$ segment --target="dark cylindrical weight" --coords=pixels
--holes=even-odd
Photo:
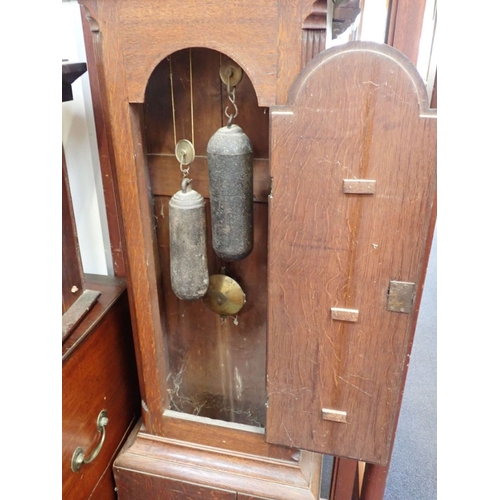
[[[249,139],[239,126],[233,124],[219,129],[211,138],[207,147],[213,249],[220,258],[230,261],[243,259],[252,251],[253,245],[253,152]]]
[[[183,189],[174,194],[169,203],[170,264],[172,289],[177,297],[184,300],[196,300],[204,296],[208,288],[209,280],[207,261],[206,238],[206,225],[205,202],[204,198],[183,181]]]

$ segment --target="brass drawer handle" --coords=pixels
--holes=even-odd
[[[99,414],[97,420],[97,431],[101,434],[101,438],[97,446],[91,453],[88,458],[85,458],[85,453],[81,447],[77,447],[74,452],[71,463],[71,468],[73,472],[78,472],[82,465],[83,464],[87,464],[93,461],[97,457],[101,450],[104,443],[105,437],[105,427],[109,421],[108,416],[106,410],[102,410]]]

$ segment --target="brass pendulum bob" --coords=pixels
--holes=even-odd
[[[183,178],[181,190],[174,194],[169,203],[170,264],[172,289],[177,297],[184,300],[196,300],[204,296],[208,288],[209,280],[207,261],[206,236],[205,199],[191,187],[191,179]]]
[[[209,283],[209,287],[207,292],[203,299],[204,302],[210,310],[222,316],[235,316],[241,309],[246,301],[245,295],[239,284],[233,279],[228,276],[220,274],[210,276]]]

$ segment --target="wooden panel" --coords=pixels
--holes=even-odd
[[[436,72],[433,89],[432,94],[430,107],[433,108],[437,108],[437,69]]]
[[[120,15],[129,98],[130,102],[143,102],[146,85],[152,70],[163,58],[176,51],[189,47],[205,47],[214,49],[237,61],[251,76],[262,106],[267,106],[274,103],[276,82],[277,37],[278,33],[277,18],[277,0],[257,0],[241,2],[237,5],[216,1],[206,1],[202,7],[195,0],[186,0],[181,3],[173,0],[155,0],[148,2],[147,6],[140,0],[129,0],[120,4]]]
[[[150,177],[151,191],[155,195],[173,196],[180,188],[180,182],[179,163],[175,156],[159,155],[148,155],[148,168]],[[253,171],[254,201],[259,202],[266,203],[271,190],[271,180],[269,172],[268,159],[256,159],[253,163]],[[196,157],[190,167],[190,175],[193,179],[193,188],[206,198],[209,198],[208,166],[206,157]]]
[[[265,441],[263,432],[258,433],[253,429],[247,427],[243,432],[241,428],[233,428],[227,425],[215,425],[213,420],[208,424],[206,418],[192,418],[170,410],[168,414],[168,425],[165,435],[169,438],[187,442],[195,442],[199,445],[229,450],[239,453],[244,453],[277,459],[291,461],[297,456],[298,450],[291,448],[270,444]],[[222,420],[217,423],[222,424]]]
[[[157,276],[155,267],[147,264],[155,261],[154,236],[151,226],[151,206],[147,191],[147,181],[144,167],[143,140],[141,133],[140,110],[127,103],[125,73],[123,68],[118,6],[112,1],[88,0],[78,2],[85,6],[87,16],[97,34],[94,39],[95,50],[99,57],[99,81],[104,98],[105,111],[113,160],[113,166],[116,170],[116,185],[123,215],[123,244],[127,255],[126,262],[130,311],[135,337],[136,361],[138,365],[139,381],[143,402],[144,418],[150,427],[161,428],[163,423],[161,415],[167,395],[162,390],[161,382],[166,378],[165,367],[156,361],[161,357],[163,335],[158,308],[159,301],[155,287]],[[144,363],[140,353],[148,353],[148,363]],[[105,33],[99,30],[106,26]]]
[[[355,491],[358,487],[357,478],[358,462],[355,460],[335,458],[333,468],[332,482],[330,491],[329,500],[353,500],[360,495],[355,495]]]
[[[115,475],[120,500],[140,500],[146,498],[162,500],[236,500],[236,493],[234,492],[204,487],[200,485],[183,482],[130,470],[122,470],[116,467]]]
[[[196,0],[188,0],[181,3],[175,0],[157,0],[148,2],[147,6],[139,0],[121,0],[108,7],[116,14],[111,17],[100,5],[103,1],[89,0],[79,0],[99,23],[104,36],[109,36],[108,27],[119,22],[127,75],[128,99],[132,102],[143,102],[145,89],[151,73],[160,61],[170,54],[189,47],[204,47],[216,50],[235,60],[250,76],[261,106],[269,106],[277,103],[282,104],[294,79],[301,68],[302,30],[304,20],[318,8],[315,4],[321,5],[323,1],[305,0],[294,2],[286,0],[246,0],[233,4],[213,0],[204,3],[202,8]]]
[[[110,480],[112,476],[110,465],[124,436],[139,416],[139,399],[136,368],[134,363],[131,328],[126,295],[124,291],[124,282],[111,277],[88,276],[87,284],[101,291],[99,301],[63,345],[62,392],[62,413],[63,421],[62,454],[63,499],[83,500],[88,498],[104,475]],[[106,428],[106,438],[101,451],[94,461],[81,467],[80,472],[71,472],[71,461],[74,450],[82,446],[87,458],[97,444],[99,437],[96,424],[97,416],[102,409],[106,409],[110,420]],[[102,489],[107,489],[104,483]]]
[[[327,0],[316,0],[313,5],[311,14],[306,18],[303,25],[302,40],[302,45],[301,66],[303,67],[314,57],[325,49],[327,29],[327,11],[328,9]]]
[[[83,319],[89,311],[95,304],[101,292],[86,289],[63,315],[62,318],[62,340],[64,342],[70,333]]]
[[[111,468],[112,464],[109,464],[110,470],[100,480],[91,494],[88,500],[118,500],[117,493],[115,490],[115,484]]]
[[[253,495],[248,495],[239,493],[238,496],[238,500],[271,500],[270,498],[258,497],[257,497]]]
[[[121,295],[125,293],[126,287],[124,279],[98,275],[84,274],[84,288],[92,287],[95,290],[100,292],[100,295],[90,314],[86,315],[78,326],[77,330],[73,331],[63,342],[62,347],[62,356],[63,362],[71,356],[78,346],[99,324],[103,319],[108,309],[114,305],[116,301],[120,299]]]
[[[160,62],[153,72],[147,85],[145,103],[145,123],[148,155],[171,155],[179,167],[174,155],[176,143],[181,139],[188,139],[194,144],[197,158],[205,158],[207,144],[210,138],[228,119],[223,111],[229,106],[228,112],[232,112],[232,106],[228,100],[226,88],[219,76],[221,62],[231,60],[214,50],[196,48],[183,50],[175,53]],[[256,160],[268,158],[268,140],[269,117],[267,108],[259,108],[256,94],[248,75],[244,73],[242,79],[236,86],[236,104],[239,112],[234,122],[241,126],[249,137]]]
[[[391,4],[389,24],[387,31],[387,43],[395,47],[409,57],[412,62],[418,61],[419,45],[426,1],[409,2],[397,0],[393,0]],[[371,464],[367,464],[363,485],[363,500],[383,500],[389,467]],[[437,108],[437,73],[431,98],[430,108]],[[397,406],[400,407],[403,389],[402,386],[400,401]],[[397,411],[396,422],[399,417],[399,411]],[[411,349],[411,345],[409,345],[409,352]],[[403,8],[398,8],[400,4]]]
[[[269,286],[268,391],[267,438],[270,442],[378,463],[388,462],[398,400],[403,381],[407,350],[413,334],[416,308],[411,315],[386,311],[387,290],[391,279],[414,282],[421,294],[434,213],[436,146],[435,113],[429,112],[425,88],[416,71],[400,53],[387,46],[364,42],[354,42],[324,52],[304,70],[293,87],[288,107],[272,109],[271,141],[272,146],[271,169],[273,192],[270,198]],[[344,178],[376,179],[377,191],[372,195],[343,194]],[[331,321],[330,312],[332,307],[360,310],[358,323]],[[346,423],[322,420],[322,408],[346,412]]]
[[[263,427],[265,420],[266,323],[267,309],[266,293],[267,231],[267,204],[254,204],[254,250],[244,261],[225,262],[216,257],[211,245],[211,233],[208,231],[208,265],[210,274],[219,274],[222,268],[239,283],[246,295],[246,303],[236,318],[222,318],[207,308],[203,301],[184,301],[177,298],[171,289],[170,274],[168,219],[168,197],[155,196],[155,214],[157,218],[157,231],[165,299],[167,339],[171,373],[168,380],[171,399],[171,408],[185,412]],[[207,203],[207,223],[210,228],[209,207]]]
[[[240,493],[251,497],[278,500],[316,500],[321,462],[320,455],[303,452],[304,460],[300,455],[295,459],[284,461],[238,452],[162,438],[158,438],[139,432],[134,442],[121,453],[114,464],[114,473],[121,500],[136,498],[132,495],[142,491],[140,498],[156,498],[160,490],[166,499],[177,498],[175,494],[184,492],[186,498],[220,498],[229,498],[228,494],[231,493],[239,498]],[[313,462],[312,467],[302,465],[303,460]]]
[[[62,152],[62,314],[64,314],[76,301],[83,293],[83,272],[77,234],[76,224],[74,219],[74,215],[66,164],[64,150]]]
[[[114,167],[114,158],[109,139],[109,124],[106,119],[107,105],[106,98],[100,80],[102,73],[102,56],[98,42],[99,34],[94,20],[86,17],[85,11],[82,7],[81,15],[90,87],[92,98],[92,108],[94,117],[96,137],[98,148],[100,169],[104,196],[107,221],[113,264],[114,275],[122,277],[126,275],[124,257],[124,250],[122,242],[123,234]]]
[[[186,49],[171,55],[159,63],[152,74],[147,85],[145,101],[145,122],[148,154],[174,155],[176,142],[182,139],[189,139],[194,145],[197,156],[206,156],[206,146],[211,135],[223,124],[221,105],[221,81],[219,76],[220,54],[215,51],[206,49]]]
[[[384,496],[389,468],[388,466],[382,466],[371,464],[366,464],[366,467],[363,479],[362,488],[362,500],[384,500]]]
[[[279,0],[278,20],[279,26],[278,40],[277,44],[278,52],[276,96],[276,104],[285,104],[288,96],[289,89],[308,58],[314,56],[318,50],[324,48],[324,44],[326,25],[326,16],[324,15],[323,0],[299,0],[295,1],[285,0]]]
[[[418,60],[419,47],[422,30],[422,26],[426,3],[426,0],[392,0],[391,5],[389,24],[387,31],[387,43],[400,51],[406,55],[415,66]]]

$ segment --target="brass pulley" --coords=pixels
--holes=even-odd
[[[221,63],[219,74],[222,81],[228,88],[232,88],[236,86],[241,80],[243,75],[243,71],[241,67],[240,67],[230,60],[227,60]]]
[[[177,159],[182,166],[189,165],[192,163],[195,157],[195,152],[193,144],[188,140],[182,139],[175,145],[175,155]]]
[[[173,195],[169,202],[169,226],[171,283],[172,289],[177,297],[182,300],[196,300],[202,298],[207,289],[209,276],[207,264],[205,202],[203,196],[192,188],[192,180],[186,177],[189,173],[189,164],[195,157],[194,148],[188,140],[182,140],[177,144],[176,153],[183,176],[180,190]]]
[[[236,85],[240,82],[243,76],[243,72],[242,69],[231,61],[227,61],[221,64],[219,75],[222,81],[226,84],[227,96],[234,109],[233,113],[229,114],[228,111],[228,107],[226,107],[224,112],[228,119],[227,127],[230,127],[238,114],[238,108],[235,101],[236,99],[235,93],[236,89]]]
[[[210,310],[222,316],[233,316],[237,314],[246,302],[246,296],[239,284],[233,279],[228,276],[220,274],[210,276],[208,290],[203,299],[204,302]]]

